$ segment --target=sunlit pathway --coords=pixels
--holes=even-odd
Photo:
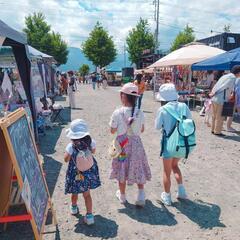
[[[116,200],[115,193],[117,186],[116,182],[108,180],[111,165],[111,161],[107,154],[108,145],[111,140],[108,124],[111,113],[120,104],[119,95],[116,88],[110,88],[93,91],[89,86],[81,86],[77,96],[77,110],[71,110],[71,119],[84,118],[89,124],[91,133],[97,142],[97,158],[101,174],[102,187],[92,192],[96,224],[90,228],[83,224],[83,216],[86,210],[81,196],[79,200],[79,204],[81,216],[75,217],[70,215],[69,208],[69,196],[64,196],[64,181],[67,165],[63,161],[63,153],[68,140],[65,136],[65,129],[49,130],[46,137],[41,142],[42,147],[45,157],[47,177],[51,192],[53,191],[53,200],[57,213],[59,233],[53,232],[54,228],[49,225],[45,228],[48,233],[43,238],[48,240],[61,239],[152,239],[169,239],[173,240],[186,239],[209,239],[220,240],[240,239],[239,225],[240,219],[240,193],[239,176],[240,162],[239,158],[240,150],[240,136],[230,133],[227,139],[217,138],[210,134],[210,129],[203,124],[203,118],[199,117],[197,113],[193,113],[197,124],[197,130],[198,144],[197,148],[185,165],[181,163],[186,187],[190,200],[181,204],[175,199],[176,183],[172,181],[172,196],[174,203],[172,207],[163,207],[159,202],[160,194],[162,190],[162,166],[159,158],[160,134],[154,130],[154,120],[159,104],[153,101],[151,92],[147,92],[143,99],[143,107],[146,119],[146,131],[142,137],[151,167],[153,178],[146,186],[147,203],[144,209],[137,209],[134,205],[137,193],[136,186],[128,187],[127,194],[129,203],[125,208]],[[31,239],[26,233],[26,238],[20,239]],[[6,239],[16,239],[10,238],[6,235]],[[236,126],[240,131],[240,125]]]

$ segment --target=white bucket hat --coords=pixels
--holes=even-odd
[[[67,135],[68,138],[73,139],[79,139],[83,138],[88,135],[90,135],[87,124],[84,120],[80,119],[75,119],[77,120],[73,120],[70,125],[70,129],[69,127],[66,131]]]
[[[124,93],[128,95],[131,95],[139,97],[138,90],[138,88],[135,84],[131,83],[128,83],[124,84],[120,91],[120,92]]]
[[[178,94],[176,90],[175,85],[171,83],[168,83],[161,85],[159,89],[159,91],[157,95],[157,100],[160,101],[165,101],[167,102],[172,101],[176,101],[178,98]]]

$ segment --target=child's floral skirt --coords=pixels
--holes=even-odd
[[[67,172],[66,176],[65,187],[65,194],[77,194],[86,192],[91,189],[95,189],[99,187],[101,184],[99,174],[98,166],[96,161],[94,158],[94,164],[89,170],[82,172],[80,172],[81,178],[80,180],[76,180],[78,173],[76,166],[72,158],[69,163]]]
[[[128,136],[129,140],[127,145],[124,147],[123,151],[126,155],[126,157],[123,161],[122,158],[117,158],[113,159],[112,164],[112,168],[110,176],[110,179],[116,179],[120,182],[123,182],[128,181],[126,182],[130,185],[137,183],[135,184],[145,184],[146,182],[151,180],[151,173],[146,154],[141,140],[139,136],[134,135],[132,136]],[[117,136],[118,141],[123,141],[124,137],[125,139],[127,135]]]

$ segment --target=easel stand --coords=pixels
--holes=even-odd
[[[44,232],[44,227],[49,209],[52,213],[53,224],[57,224],[55,213],[46,182],[34,139],[30,126],[28,122],[26,112],[22,109],[18,109],[17,111],[0,120],[0,142],[1,146],[0,151],[0,180],[1,184],[0,193],[0,224],[4,224],[4,231],[7,227],[7,223],[16,222],[30,221],[34,234],[36,240],[41,240]],[[22,205],[24,204],[27,210],[27,214],[9,216],[9,208],[14,205]]]

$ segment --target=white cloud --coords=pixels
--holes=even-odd
[[[34,0],[9,0],[8,2],[0,0],[0,7],[1,19],[14,28],[21,30],[24,26],[24,17],[31,13],[40,11],[44,13],[53,30],[60,33],[70,46],[80,47],[97,21],[100,21],[114,38],[119,49],[121,51],[125,39],[130,29],[135,26],[140,17],[147,18],[150,23],[151,29],[154,30],[156,24],[154,21],[154,11],[153,0],[65,0],[44,0],[40,1]],[[216,0],[194,0],[190,1],[174,0],[160,0],[160,23],[159,27],[160,31],[159,37],[160,41],[160,48],[167,48],[174,38],[177,33],[188,23],[195,29],[197,38],[202,38],[210,35],[210,30],[221,31],[224,25],[230,23],[233,31],[237,32],[240,27],[239,15],[240,7],[235,0],[222,1]]]

